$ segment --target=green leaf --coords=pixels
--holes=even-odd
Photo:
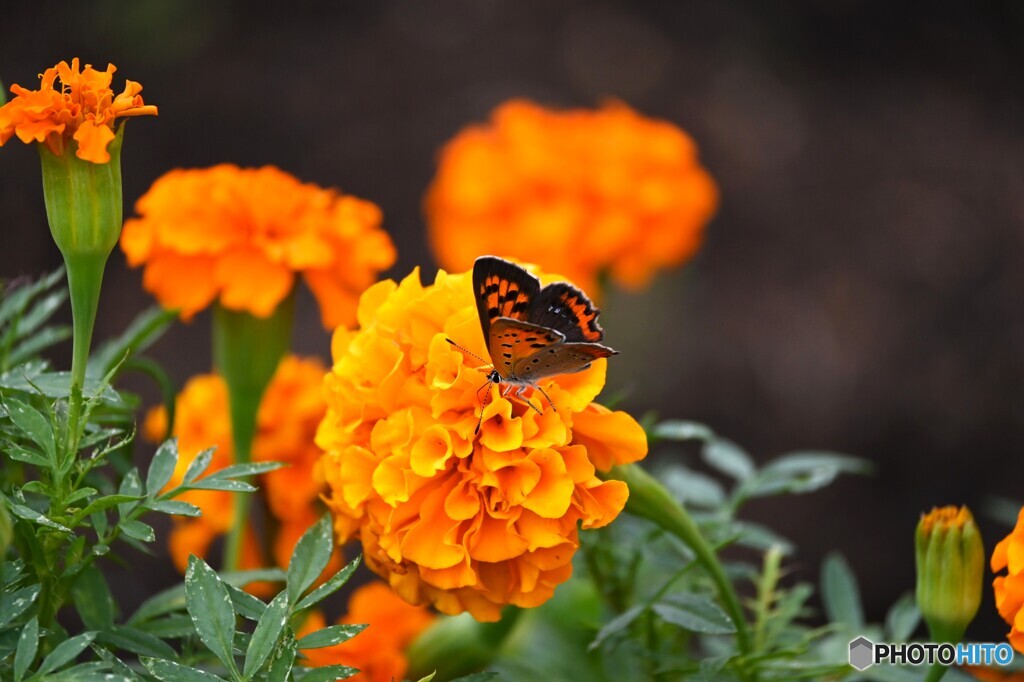
[[[486,682],[490,680],[498,679],[499,675],[497,672],[485,671],[473,673],[457,678],[450,682]]]
[[[301,677],[301,682],[332,682],[349,678],[360,671],[356,668],[340,665],[332,665],[312,669]]]
[[[593,651],[597,649],[608,639],[614,635],[624,631],[641,615],[647,610],[645,605],[634,605],[607,623],[600,629],[595,638],[588,646],[588,651]]]
[[[88,369],[90,376],[104,376],[126,357],[144,350],[158,340],[173,323],[177,316],[175,311],[165,310],[158,306],[153,306],[138,315],[119,337],[100,346],[89,360]]]
[[[12,459],[44,469],[52,467],[52,463],[38,453],[28,450],[19,445],[7,442],[3,445],[4,454]]]
[[[702,450],[702,458],[708,465],[740,482],[747,480],[755,473],[756,468],[750,456],[742,449],[733,442],[721,438],[717,438],[705,444]]]
[[[213,570],[201,559],[191,555],[185,578],[186,606],[200,639],[233,673],[237,673],[233,652],[233,643],[235,628],[235,616],[230,596],[225,585]]]
[[[13,669],[15,682],[20,682],[28,668],[35,658],[39,642],[39,632],[38,617],[33,617],[24,627],[19,637],[14,658]]]
[[[296,643],[290,628],[287,627],[285,635],[285,644],[276,651],[267,674],[267,680],[287,680],[291,679],[290,675],[298,653]]]
[[[921,616],[913,593],[908,593],[901,596],[888,611],[885,621],[885,629],[887,636],[887,641],[896,643],[908,641],[918,626]]]
[[[97,634],[97,641],[135,654],[160,658],[173,658],[177,655],[173,648],[154,635],[131,626],[121,625],[114,625]]]
[[[81,500],[88,498],[94,495],[98,494],[98,490],[91,487],[84,487],[76,490],[65,498],[65,504],[70,506]]]
[[[168,613],[184,608],[186,604],[185,590],[183,585],[176,585],[147,599],[127,621],[132,624],[137,624]],[[283,582],[285,578],[284,572],[278,568],[223,572],[219,577],[225,585],[238,587],[247,585],[253,582]]]
[[[261,668],[275,649],[288,621],[289,612],[288,593],[282,590],[270,603],[259,620],[249,642],[246,652],[243,671],[243,675],[248,679]]]
[[[743,496],[750,497],[786,494],[803,494],[818,490],[830,484],[840,475],[844,473],[867,474],[871,469],[870,464],[864,460],[835,453],[821,452],[796,452],[769,463],[744,485]]]
[[[140,660],[147,670],[155,677],[163,682],[226,682],[223,678],[213,674],[181,665],[168,660],[143,657]]]
[[[10,398],[5,402],[8,415],[21,432],[40,448],[50,463],[57,464],[56,449],[56,442],[52,424],[48,418],[33,407],[14,398]]]
[[[435,671],[431,673],[431,674],[421,678],[416,682],[432,682],[432,681],[436,675],[436,671]]]
[[[71,326],[61,326],[47,327],[38,333],[15,346],[7,357],[8,366],[16,367],[38,356],[40,352],[52,346],[71,338],[72,332]]]
[[[195,632],[191,619],[187,614],[178,614],[143,622],[138,625],[138,630],[152,635],[160,639],[168,639],[190,637],[194,636]]]
[[[86,627],[93,630],[103,630],[112,626],[116,615],[116,608],[114,600],[102,572],[95,564],[91,563],[78,574],[71,591],[74,605]]]
[[[688,506],[696,506],[708,508],[717,508],[725,503],[726,495],[721,484],[712,477],[680,465],[675,465],[661,468],[656,475],[657,479],[681,502]]]
[[[298,649],[311,649],[328,647],[348,640],[360,633],[368,626],[364,624],[351,624],[347,625],[336,625],[328,626],[307,635],[298,640]]]
[[[227,588],[232,600],[235,612],[239,615],[247,619],[255,621],[259,621],[267,609],[267,604],[254,596],[232,585],[227,584]]]
[[[40,394],[44,397],[53,399],[66,398],[68,394],[71,381],[71,373],[66,371],[56,372],[48,372],[32,375],[14,370],[4,375],[0,381],[0,388],[16,391],[32,395]],[[118,404],[121,399],[120,395],[110,386],[94,379],[87,378],[82,387],[83,396],[88,400],[99,398],[106,402]]]
[[[250,484],[242,481],[232,480],[223,480],[210,477],[206,477],[182,486],[183,489],[202,490],[210,490],[234,492],[247,493],[255,492],[257,488]]]
[[[204,450],[197,454],[187,468],[183,478],[184,484],[189,484],[204,472],[212,462],[212,458],[216,448],[212,447]]]
[[[690,631],[705,634],[729,634],[736,631],[735,625],[725,612],[707,596],[689,593],[676,593],[667,596],[652,606],[652,610],[665,621]]]
[[[295,604],[305,591],[320,575],[329,561],[333,546],[331,518],[329,514],[325,514],[320,520],[309,528],[298,541],[291,557],[287,572],[287,589],[290,603]]]
[[[175,500],[154,500],[146,502],[144,506],[150,510],[170,515],[176,515],[190,517],[197,517],[201,516],[201,509],[195,505],[187,502]]]
[[[40,594],[41,588],[40,584],[36,584],[21,588],[12,592],[0,594],[0,627],[5,626],[23,613],[33,604]]]
[[[46,527],[66,533],[72,533],[71,529],[53,521],[30,507],[13,502],[0,493],[0,498],[8,507],[11,513],[20,518],[37,524]]]
[[[824,560],[821,579],[823,605],[831,622],[842,624],[852,631],[858,631],[863,628],[864,618],[860,600],[859,589],[853,574],[844,558],[836,553],[830,553]]]
[[[177,439],[169,439],[160,445],[153,457],[147,474],[146,485],[146,490],[149,496],[156,496],[172,478],[178,459]]]
[[[714,432],[707,426],[693,421],[675,420],[666,420],[656,425],[653,430],[652,435],[656,438],[679,441],[695,440],[710,441],[715,438]]]
[[[56,646],[50,654],[46,656],[36,674],[47,674],[71,662],[90,645],[97,635],[93,632],[86,632],[65,640]]]
[[[277,470],[288,465],[284,463],[275,461],[267,462],[254,462],[237,464],[226,467],[211,474],[207,479],[221,479],[238,478],[259,475]]]
[[[128,506],[144,498],[138,495],[119,494],[121,493],[102,497],[94,500],[76,514],[73,520],[73,525],[77,525],[82,519],[95,513],[100,512],[113,507],[123,505]]]
[[[349,579],[360,563],[361,556],[357,556],[343,568],[322,584],[299,601],[295,608],[296,611],[303,610],[318,603],[341,588]]]
[[[118,526],[127,537],[143,542],[149,543],[154,542],[156,538],[154,530],[151,526],[143,522],[135,520],[123,520]]]

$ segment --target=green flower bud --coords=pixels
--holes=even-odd
[[[979,609],[984,574],[985,554],[981,537],[970,511],[965,507],[947,506],[935,509],[921,518],[916,530],[917,603],[934,641],[954,643],[959,641]]]

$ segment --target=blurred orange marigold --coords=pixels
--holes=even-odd
[[[94,163],[106,163],[111,159],[106,147],[116,137],[113,129],[116,118],[158,114],[157,106],[145,105],[140,94],[142,87],[139,83],[128,80],[123,91],[116,96],[110,87],[116,67],[109,63],[105,71],[98,71],[88,64],[81,70],[79,58],[73,58],[70,65],[65,60],[40,74],[40,90],[29,90],[14,83],[10,89],[16,96],[0,108],[0,147],[15,135],[24,143],[34,142],[45,143],[54,154],[61,155],[70,138],[77,144],[76,157]],[[54,87],[59,79],[59,88]]]
[[[996,605],[1000,614],[1011,627],[1008,637],[1009,642],[1017,651],[1024,652],[1024,508],[1021,508],[1016,525],[1009,535],[999,542],[994,549],[991,558],[991,568],[994,574],[1007,568],[1007,575],[999,575],[994,578],[993,585]]]
[[[435,617],[427,608],[408,604],[400,598],[384,583],[372,582],[357,588],[350,597],[347,613],[338,624],[366,624],[370,626],[353,639],[331,647],[302,650],[309,665],[318,667],[337,664],[358,668],[362,672],[348,679],[357,682],[390,682],[404,679],[408,664],[405,651],[411,642],[434,621]],[[298,638],[324,627],[325,620],[321,612],[312,612],[298,633]]]
[[[293,288],[296,275],[300,272],[320,303],[323,324],[329,328],[353,322],[357,296],[396,260],[396,251],[388,234],[381,227],[382,212],[371,202],[301,181],[272,166],[248,170],[224,163],[207,169],[173,170],[159,178],[135,206],[138,217],[125,222],[120,244],[131,267],[145,265],[143,284],[165,308],[178,310],[186,321],[216,299],[226,308],[268,317]]]
[[[489,124],[467,127],[443,148],[436,177],[426,194],[425,205],[433,248],[441,266],[453,271],[469,268],[478,255],[488,253],[533,263],[563,273],[583,289],[596,295],[599,274],[606,271],[623,286],[635,288],[645,285],[656,270],[681,264],[693,255],[700,245],[703,228],[717,206],[717,189],[710,175],[698,162],[695,143],[674,124],[641,116],[626,105],[615,101],[595,110],[551,111],[528,101],[514,100],[497,107]]]
[[[330,489],[325,499],[335,515],[335,528],[342,540],[359,536],[367,564],[411,604],[431,603],[448,615],[469,610],[478,620],[496,620],[505,603],[531,608],[545,602],[572,571],[571,560],[578,545],[577,529],[605,526],[621,512],[629,492],[624,483],[597,479],[595,469],[644,458],[648,447],[643,429],[629,416],[591,403],[605,384],[606,361],[598,360],[586,371],[541,382],[557,409],[545,409],[541,415],[501,396],[497,386],[492,386],[479,435],[475,435],[486,369],[447,343],[448,337],[484,358],[486,353],[468,273],[449,275],[441,271],[432,285],[423,286],[416,270],[401,282],[383,281],[369,288],[360,299],[357,330],[337,329],[332,342],[334,365],[324,382],[328,410],[316,437],[325,454],[317,464]]]
[[[321,515],[316,506],[324,484],[313,477],[314,464],[320,453],[314,442],[315,431],[325,412],[321,389],[325,369],[320,361],[289,356],[283,359],[264,395],[258,413],[252,456],[255,461],[285,461],[289,466],[264,475],[260,487],[267,500],[269,510],[279,524],[272,552],[277,565],[285,567],[297,540]],[[189,465],[203,449],[217,445],[208,473],[233,464],[234,458],[226,383],[217,374],[195,376],[188,381],[176,400],[174,433],[179,443],[179,461],[168,488],[179,486]],[[202,516],[195,518],[176,517],[170,536],[170,551],[175,566],[184,573],[190,554],[205,556],[213,539],[229,531],[233,522],[232,493],[199,490],[188,492],[180,498],[202,509]],[[166,434],[168,416],[163,406],[150,410],[144,425],[144,434],[152,441],[162,440]],[[254,534],[247,538],[242,565],[256,568],[262,562]]]

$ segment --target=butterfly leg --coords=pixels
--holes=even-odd
[[[539,414],[543,414],[542,409],[537,408],[524,394],[524,391],[530,386],[525,384],[518,387],[513,396],[531,408]]]
[[[540,391],[542,395],[546,398],[549,404],[553,411],[557,412],[557,408],[554,405],[550,398],[541,386],[536,385],[533,387]]]
[[[479,433],[482,425],[482,420],[484,412],[491,394],[489,390],[485,394],[481,407],[480,414],[478,418],[478,423],[474,432],[474,436]],[[489,389],[494,381],[488,380],[486,384],[476,391],[478,400],[480,392],[485,389]]]

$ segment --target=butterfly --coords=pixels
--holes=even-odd
[[[537,390],[554,406],[539,382],[548,377],[579,372],[589,368],[594,360],[614,355],[619,352],[600,343],[604,333],[597,321],[599,311],[582,291],[566,282],[553,283],[543,287],[535,276],[516,264],[494,256],[481,256],[474,262],[473,285],[480,324],[493,367],[482,390],[489,389],[492,384],[505,384],[502,395],[517,398],[539,413],[539,409],[522,394],[529,388]],[[474,355],[448,338],[449,343],[470,355]],[[477,427],[479,431],[483,415],[483,407]]]

